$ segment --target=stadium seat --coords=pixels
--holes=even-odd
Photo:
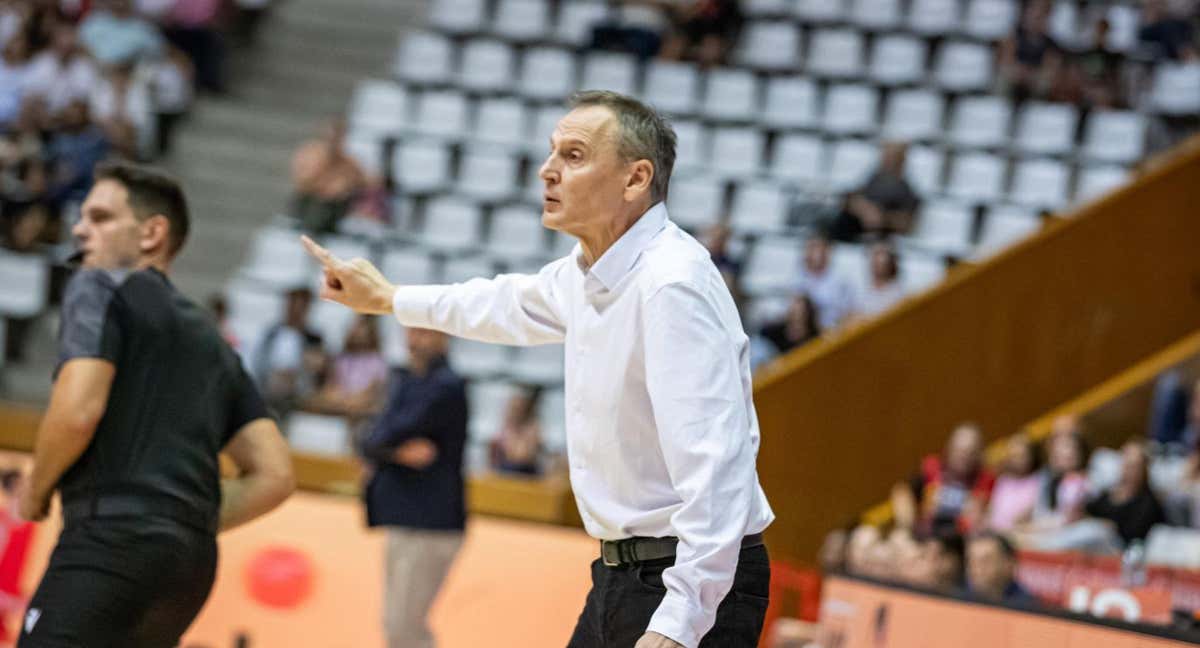
[[[734,188],[730,213],[730,224],[736,231],[757,234],[776,234],[786,229],[790,203],[787,191],[780,184],[768,181],[757,180],[737,183]]]
[[[696,112],[699,83],[699,70],[694,64],[678,62],[655,60],[647,66],[642,98],[657,109],[669,114],[688,115]]]
[[[886,138],[910,141],[935,140],[940,138],[944,130],[943,126],[945,101],[939,92],[922,89],[892,91],[887,103],[882,133]]]
[[[527,43],[544,39],[550,28],[550,8],[548,0],[499,0],[492,24],[493,33],[506,40],[518,43]]]
[[[974,221],[974,213],[971,207],[960,202],[948,201],[927,201],[920,206],[913,232],[906,240],[911,244],[936,253],[960,255],[968,252],[971,247],[971,237]]]
[[[809,128],[816,125],[818,117],[818,98],[816,84],[811,80],[804,77],[787,76],[770,78],[767,82],[766,95],[760,121],[767,127],[783,129]]]
[[[347,122],[349,130],[360,132],[369,131],[375,135],[386,136],[399,135],[406,123],[410,98],[404,86],[390,80],[369,79],[358,83],[350,103]]]
[[[406,35],[398,51],[394,69],[397,76],[404,81],[419,84],[437,84],[449,82],[452,77],[454,66],[455,46],[451,40],[442,35],[426,32],[416,32]]]
[[[1008,198],[1014,203],[1038,208],[1056,210],[1064,206],[1068,201],[1070,174],[1068,167],[1060,161],[1049,159],[1030,159],[1018,162],[1014,167],[1012,187]]]
[[[905,177],[917,194],[926,196],[940,193],[942,186],[942,176],[945,160],[945,155],[941,150],[924,146],[910,146],[907,152],[905,168]]]
[[[902,15],[902,6],[900,0],[855,0],[851,9],[849,18],[850,22],[862,29],[873,31],[885,31],[895,29],[901,25]]]
[[[998,201],[1003,194],[1005,171],[1005,163],[1003,159],[989,153],[971,152],[956,155],[951,163],[946,188],[949,196],[980,203],[986,203]]]
[[[525,144],[527,140],[528,115],[524,103],[517,99],[506,97],[494,97],[480,100],[477,105],[474,123],[474,136],[476,141],[517,147]]]
[[[1007,143],[1009,139],[1008,131],[1012,116],[1012,106],[1006,99],[992,96],[964,97],[957,100],[952,108],[949,140],[958,147],[983,148],[998,147]]]
[[[322,300],[317,300],[312,304],[307,323],[321,335],[325,349],[330,353],[337,354],[342,351],[346,335],[356,316],[355,312],[339,304]]]
[[[535,47],[525,51],[523,58],[519,84],[519,90],[522,95],[533,99],[547,101],[564,99],[575,87],[575,63],[573,55],[568,50],[546,47]]]
[[[1168,115],[1189,115],[1200,112],[1200,63],[1192,62],[1188,63],[1159,63],[1155,70],[1150,100],[1151,108],[1156,112]]]
[[[452,338],[448,355],[450,365],[460,374],[471,380],[487,379],[504,373],[511,363],[512,347],[487,343],[461,338]],[[471,401],[473,416],[477,407],[485,404]]]
[[[431,26],[440,31],[457,35],[470,34],[482,31],[488,19],[487,11],[488,7],[488,0],[439,0],[431,4],[429,22]]]
[[[395,183],[402,192],[408,194],[425,194],[440,191],[450,183],[452,153],[447,145],[439,141],[410,139],[402,142],[393,150],[393,169]]]
[[[430,201],[426,206],[424,225],[420,238],[421,243],[429,248],[449,252],[458,252],[474,247],[479,236],[481,217],[480,207],[460,199],[449,197],[442,197]]]
[[[871,55],[869,76],[872,81],[882,86],[897,86],[917,83],[926,77],[926,60],[928,56],[928,48],[924,41],[910,36],[909,35],[881,35],[874,40]]]
[[[1080,113],[1076,107],[1062,103],[1028,102],[1022,106],[1017,118],[1015,147],[1023,153],[1041,155],[1067,155],[1073,151]]]
[[[866,85],[854,84],[837,84],[830,87],[825,96],[825,104],[821,120],[823,131],[838,136],[866,134],[874,132],[878,124],[879,102],[879,92],[874,88]]]
[[[756,174],[763,164],[765,149],[765,136],[757,129],[746,127],[722,127],[713,130],[709,168],[714,172],[729,177],[747,177]]]
[[[334,457],[343,457],[353,452],[351,431],[345,416],[331,416],[295,411],[288,415],[286,427],[288,444],[296,452]]]
[[[724,189],[723,181],[719,178],[707,175],[692,175],[672,179],[667,202],[670,219],[680,225],[694,231],[698,231],[715,223],[723,217]]]
[[[514,69],[515,55],[511,46],[501,41],[489,39],[476,39],[466,43],[461,50],[462,60],[458,77],[459,84],[462,88],[479,93],[495,92],[506,88],[510,85]]]
[[[470,105],[468,98],[461,92],[446,90],[434,90],[424,92],[418,97],[417,112],[413,127],[416,132],[430,136],[438,136],[449,139],[457,139],[467,130]]]
[[[1059,46],[1070,50],[1082,47],[1086,45],[1083,38],[1077,6],[1074,0],[1057,0],[1053,5],[1049,18],[1049,35]]]
[[[251,246],[248,260],[241,266],[240,275],[245,278],[271,285],[281,289],[289,289],[299,285],[307,285],[312,275],[313,262],[302,246],[297,245],[297,231],[274,227],[264,227],[256,236]],[[32,261],[24,255],[6,253],[3,257],[7,272],[4,276],[37,278],[38,271]],[[29,305],[41,303],[33,300],[44,299],[44,294],[26,296]],[[21,304],[20,300],[12,300],[13,304]],[[39,293],[44,291],[27,291]]]
[[[746,16],[755,17],[763,17],[776,18],[794,15],[794,0],[743,0],[741,3],[741,9]]]
[[[533,126],[528,135],[528,150],[534,153],[534,173],[549,152],[550,139],[558,123],[567,112],[564,106],[557,104],[540,107],[534,115]],[[540,202],[541,192],[539,188],[536,199]]]
[[[631,55],[611,52],[597,51],[584,54],[580,89],[603,89],[633,95],[637,93],[637,60]]]
[[[702,168],[708,164],[708,135],[700,122],[689,120],[679,120],[672,123],[677,136],[676,159],[675,169],[684,170]]]
[[[934,76],[938,85],[949,92],[962,93],[988,90],[992,83],[993,63],[994,56],[990,46],[960,41],[947,41],[941,45],[935,58],[934,69]]]
[[[1074,199],[1075,204],[1080,204],[1100,197],[1125,184],[1129,178],[1129,174],[1127,170],[1119,166],[1107,165],[1103,166],[1085,167],[1079,170]]]
[[[492,279],[498,274],[495,262],[489,257],[482,255],[470,255],[463,257],[455,257],[447,259],[443,266],[441,282],[449,284],[462,283],[477,278]]]
[[[434,260],[424,249],[408,247],[410,248],[394,248],[384,253],[380,266],[381,272],[390,280],[400,284],[421,285],[436,283],[436,274]]]
[[[1106,43],[1107,48],[1112,51],[1124,53],[1133,51],[1137,44],[1141,19],[1138,7],[1134,6],[1114,3],[1108,9],[1106,16],[1110,27]]]
[[[503,424],[509,401],[518,393],[517,386],[505,380],[495,380],[487,381],[477,380],[468,384],[468,396],[471,409],[469,433],[472,440],[482,443],[489,443],[497,435]],[[454,346],[460,341],[455,339],[451,347],[451,352],[454,353]],[[495,347],[501,349],[508,349],[505,347]]]
[[[987,211],[975,252],[977,257],[982,258],[990,256],[1017,242],[1030,236],[1040,229],[1041,221],[1033,211],[1026,208],[1001,205],[992,208]]]
[[[816,136],[800,134],[782,136],[775,143],[769,169],[770,174],[774,177],[792,182],[803,188],[811,190],[821,185],[826,175],[826,154],[824,142]]]
[[[485,203],[496,203],[513,197],[519,185],[519,160],[512,154],[502,149],[482,146],[476,146],[463,151],[461,159],[456,189],[459,194]]]
[[[282,315],[285,303],[285,296],[279,288],[243,279],[235,279],[228,283],[223,291],[228,307],[227,327],[239,343],[239,348],[243,356],[248,356],[268,327],[278,322]]]
[[[498,208],[491,216],[489,234],[485,250],[499,259],[527,259],[533,257],[545,257],[548,252],[544,244],[545,238],[545,231],[541,223],[541,209],[520,205]]]
[[[1006,37],[1012,32],[1016,24],[1020,8],[1017,0],[970,0],[964,20],[964,32],[974,38],[990,41],[996,41]]]
[[[755,243],[749,255],[742,277],[743,288],[751,295],[784,294],[794,290],[802,257],[802,243],[798,238],[779,236],[763,237]]]
[[[860,77],[863,72],[864,44],[862,34],[852,29],[834,28],[817,29],[813,35],[806,67],[807,72],[818,77],[837,79],[848,79]]]
[[[710,70],[706,76],[704,98],[701,107],[701,114],[711,120],[745,122],[750,121],[758,111],[760,104],[758,93],[758,83],[753,73],[744,70],[725,68]]]
[[[1146,130],[1147,124],[1144,115],[1131,111],[1097,110],[1090,113],[1086,123],[1081,152],[1084,157],[1091,160],[1120,163],[1132,163],[1140,159],[1145,152]]]
[[[817,24],[838,22],[846,16],[846,3],[842,0],[794,0],[795,14],[802,22]]]
[[[801,34],[798,28],[793,24],[781,21],[755,21],[745,27],[739,48],[735,51],[735,61],[743,66],[770,72],[782,72],[797,69],[800,63]]]
[[[874,144],[859,140],[850,139],[839,141],[834,145],[829,175],[829,185],[836,194],[858,189],[876,169],[879,155],[878,149]]]
[[[604,0],[563,0],[559,6],[558,20],[554,33],[554,40],[565,45],[578,48],[588,45],[592,40],[592,30],[595,25],[604,21],[609,16],[609,8]]]
[[[41,255],[0,250],[0,277],[5,278],[0,287],[0,315],[16,318],[28,318],[40,314],[45,308],[48,295],[50,270],[46,257]],[[262,244],[261,239],[256,244],[251,262],[264,262],[258,255],[271,252],[258,246]],[[273,235],[277,232],[271,229],[273,234],[268,243],[275,246],[283,245],[282,237]],[[296,232],[289,232],[286,238],[290,240],[292,247],[298,247]]]
[[[911,0],[907,21],[908,29],[914,33],[925,37],[951,35],[957,32],[960,27],[960,13],[961,9],[959,0]]]
[[[910,250],[900,255],[899,260],[900,280],[907,293],[916,293],[921,292],[939,283],[944,279],[946,272],[945,263],[938,254],[916,252]]]

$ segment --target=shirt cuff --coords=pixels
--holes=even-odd
[[[705,619],[703,612],[697,610],[681,597],[672,592],[668,592],[653,615],[646,632],[655,632],[681,644],[686,648],[697,648],[700,640],[708,631],[715,620],[711,618]]]
[[[403,325],[408,327],[427,328],[431,327],[433,306],[444,291],[442,286],[405,286],[397,287],[394,294],[392,304],[394,317]]]

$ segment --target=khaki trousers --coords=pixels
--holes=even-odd
[[[433,648],[435,643],[427,622],[428,612],[463,541],[463,532],[390,527],[387,532],[385,576],[384,625],[388,648]]]

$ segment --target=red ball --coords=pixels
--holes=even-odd
[[[258,602],[269,607],[287,609],[298,607],[311,594],[314,582],[314,570],[311,562],[307,555],[295,549],[286,547],[270,547],[260,550],[248,563],[245,573],[245,582],[251,597]]]

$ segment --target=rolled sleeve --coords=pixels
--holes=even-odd
[[[741,545],[757,492],[751,410],[744,393],[740,349],[747,341],[733,339],[735,327],[724,320],[712,294],[688,283],[672,283],[658,290],[645,304],[646,380],[665,464],[673,487],[682,503],[671,519],[671,527],[679,539],[675,564],[663,572],[663,581],[668,592],[647,628],[693,648],[714,624],[717,608],[732,586]]]

